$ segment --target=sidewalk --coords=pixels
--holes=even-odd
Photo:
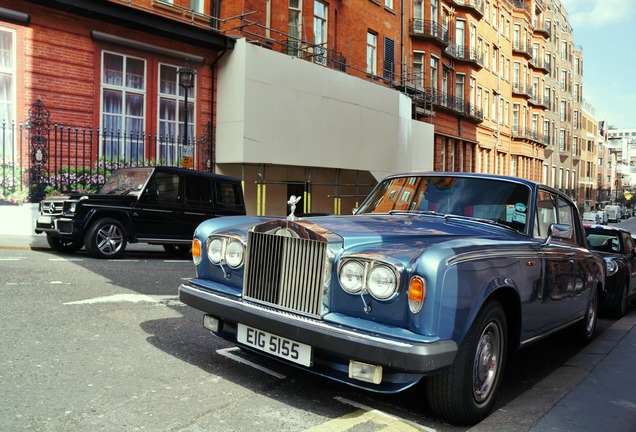
[[[625,316],[607,329],[562,366],[526,392],[518,397],[469,430],[472,432],[516,431],[543,432],[551,431],[568,432],[636,432],[636,308],[632,307]]]
[[[632,307],[626,316],[616,322],[565,364],[533,387],[497,411],[493,412],[487,419],[470,429],[471,432],[493,432],[512,431],[545,432],[549,431],[572,432],[608,431],[615,432],[636,432],[636,308]],[[0,249],[50,249],[44,235],[9,235],[0,233]],[[158,247],[133,243],[132,248],[150,250]]]

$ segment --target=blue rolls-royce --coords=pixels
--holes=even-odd
[[[292,214],[297,200],[291,199],[292,213],[286,218],[240,216],[212,219],[202,223],[195,232],[192,251],[197,275],[179,287],[180,301],[204,312],[203,326],[217,335],[245,348],[350,385],[379,392],[398,392],[422,381],[430,407],[438,416],[457,424],[473,424],[485,418],[492,408],[503,373],[508,352],[568,326],[583,343],[594,338],[599,298],[605,275],[605,261],[587,248],[584,229],[577,207],[565,194],[546,186],[518,178],[478,174],[433,172],[393,175],[380,182],[353,215],[297,218]]]

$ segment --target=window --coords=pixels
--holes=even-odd
[[[327,38],[327,6],[323,3],[319,1],[314,1],[314,8],[314,62],[325,65],[327,60],[326,56]]]
[[[415,85],[422,88],[426,86],[425,79],[425,53],[421,52],[414,52],[413,56],[414,80]]]
[[[490,45],[489,43],[485,43],[484,56],[484,67],[487,69],[491,68],[490,67]]]
[[[299,57],[300,55],[302,28],[302,4],[301,0],[289,0],[288,21],[288,32],[289,36],[288,49],[288,54]]]
[[[461,74],[457,74],[456,78],[455,95],[456,104],[455,108],[457,111],[464,112],[464,102],[465,80],[465,75]]]
[[[518,103],[513,103],[513,112],[512,125],[512,129],[513,133],[518,133],[519,131],[519,122],[520,108],[520,104]]]
[[[559,111],[561,121],[565,121],[566,117],[566,102],[565,100],[561,100],[560,105],[560,113]]]
[[[567,51],[567,41],[562,41],[561,44],[561,59],[563,60],[567,60],[568,56]]]
[[[393,9],[393,0],[384,0],[384,3],[385,7],[390,8],[388,9]]]
[[[483,105],[484,113],[484,118],[489,118],[489,117],[490,95],[488,90],[487,89],[484,93],[484,107]]]
[[[377,35],[368,31],[367,36],[367,73],[375,75],[377,71]]]
[[[184,123],[186,119],[185,96],[185,89],[178,84],[178,67],[160,63],[159,72],[158,105],[159,109],[159,132],[160,138],[157,150],[157,157],[165,160],[170,164],[180,160],[182,156],[184,143],[181,137],[185,137]],[[195,143],[191,140],[195,137],[195,109],[196,105],[195,92],[196,85],[188,90],[187,127],[188,145]],[[177,137],[177,142],[171,137]]]
[[[431,15],[430,20],[435,24],[437,24],[438,20],[438,0],[430,0],[430,9]]]
[[[144,60],[109,52],[102,52],[101,92],[102,100],[102,127],[105,137],[101,144],[101,155],[107,157],[120,156],[129,159],[143,158],[145,154],[144,143],[144,126],[146,79],[146,65]]]
[[[535,220],[533,236],[536,238],[546,238],[548,234],[549,226],[554,223],[573,225],[574,217],[575,213],[571,205],[560,197],[546,191],[538,191],[537,204],[537,212],[535,216]],[[555,241],[563,241],[569,243],[577,243],[576,238],[577,233],[574,233],[572,239],[565,240],[561,239]]]
[[[565,139],[565,131],[564,129],[560,129],[559,134],[559,147],[560,151],[564,151],[566,150]]]
[[[14,85],[15,75],[15,48],[14,44],[15,38],[13,32],[0,29],[0,124],[4,121],[7,125],[11,125],[15,119],[14,115],[15,95]],[[5,153],[4,156],[10,156],[6,154],[7,151],[13,154],[13,142],[10,147],[3,149]]]
[[[190,0],[190,9],[195,12],[200,13],[204,13],[204,8],[203,10],[204,4],[204,0]]]
[[[562,91],[565,91],[567,87],[567,70],[563,69],[562,71],[561,69],[561,78],[560,87]]]
[[[384,37],[384,54],[383,77],[392,82],[394,77],[395,69],[395,41],[387,37]]]
[[[437,90],[438,86],[438,64],[439,60],[431,55],[430,66],[430,80],[431,78],[430,86],[434,89],[432,90]]]
[[[512,81],[514,90],[520,90],[520,63],[516,61],[515,61],[513,65],[513,76]]]

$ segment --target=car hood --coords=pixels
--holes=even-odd
[[[403,244],[414,241],[421,247],[427,244],[437,243],[460,238],[483,238],[488,243],[495,238],[500,244],[503,237],[513,241],[527,241],[528,237],[513,230],[465,218],[407,214],[376,214],[372,215],[327,216],[300,218],[294,221],[278,218],[243,216],[235,216],[210,220],[202,223],[197,230],[198,235],[206,235],[211,231],[219,232],[228,231],[245,236],[252,227],[265,223],[296,226],[319,234],[327,238],[339,237],[345,248],[364,245],[396,243]]]

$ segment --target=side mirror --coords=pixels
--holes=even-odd
[[[574,229],[572,225],[560,224],[553,224],[555,223],[549,225],[548,231],[548,235],[543,245],[548,245],[553,238],[567,240],[571,240],[574,232]]]

